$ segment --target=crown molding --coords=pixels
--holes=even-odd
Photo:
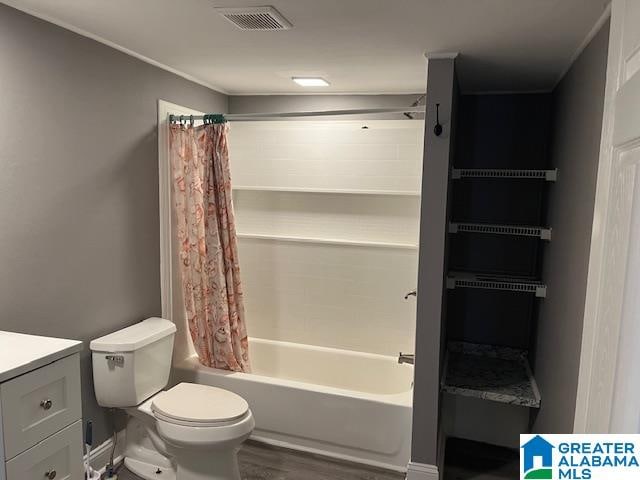
[[[449,59],[454,59],[458,57],[459,56],[459,52],[428,52],[424,54],[425,56],[428,60]]]
[[[26,8],[17,1],[13,0],[3,0],[0,2],[22,12],[82,36],[90,39],[135,58],[143,62],[171,73],[187,80],[205,87],[222,94],[229,95],[228,92],[212,84],[146,56],[136,52],[116,43],[70,24],[52,16],[38,12],[32,9]]]
[[[581,43],[570,58],[569,62],[561,72],[556,81],[552,90],[554,90],[562,80],[571,68],[581,54],[590,43],[610,17],[611,15],[611,3],[608,3],[605,7],[603,12]]]

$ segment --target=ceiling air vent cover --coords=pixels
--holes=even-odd
[[[262,6],[264,7],[215,8],[219,13],[236,26],[242,30],[257,30],[261,31],[280,30],[287,30],[292,28],[292,24],[272,6]]]

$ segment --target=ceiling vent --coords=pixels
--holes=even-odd
[[[292,24],[272,6],[262,6],[264,7],[216,8],[219,13],[241,30],[257,30],[261,31],[284,30],[292,29]]]

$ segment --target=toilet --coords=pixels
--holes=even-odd
[[[125,466],[143,479],[184,480],[240,480],[237,458],[237,453],[242,443],[250,436],[255,424],[249,405],[242,397],[226,390],[208,386],[189,383],[181,383],[163,392],[169,380],[174,339],[176,328],[172,322],[159,318],[150,318],[137,324],[91,341],[95,395],[101,407],[123,409],[128,415],[126,433]]]

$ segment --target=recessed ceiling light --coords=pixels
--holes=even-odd
[[[320,77],[292,77],[292,80],[296,83],[304,87],[325,87],[331,85],[326,80]]]

